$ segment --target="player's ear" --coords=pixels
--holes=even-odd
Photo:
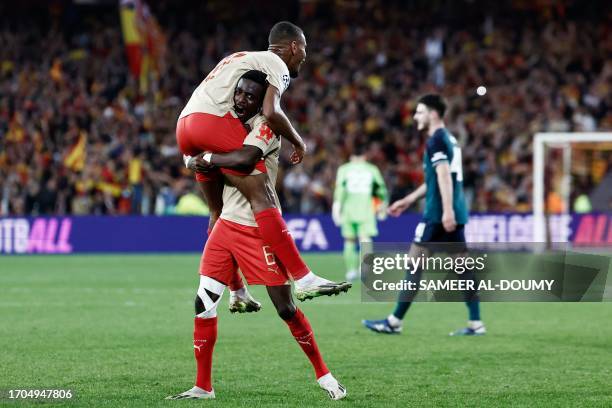
[[[298,46],[297,41],[295,41],[295,40],[291,42],[290,47],[290,48],[292,55],[294,55],[296,54],[298,50]]]

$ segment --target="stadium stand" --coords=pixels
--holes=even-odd
[[[294,80],[283,98],[286,110],[311,148],[302,166],[291,167],[285,159],[278,185],[286,212],[317,213],[330,212],[335,172],[357,144],[368,143],[371,161],[379,166],[390,188],[392,201],[422,182],[421,156],[425,139],[411,126],[415,97],[430,91],[442,92],[451,104],[446,123],[464,146],[465,188],[473,211],[529,211],[531,207],[531,137],[537,131],[612,131],[612,16],[598,13],[600,2],[507,1],[484,8],[481,1],[457,2],[383,2],[289,2],[280,10],[269,3],[231,2],[150,2],[167,38],[166,72],[143,94],[128,69],[116,2],[93,5],[27,1],[0,7],[0,215],[45,214],[172,214],[180,197],[196,190],[192,178],[182,167],[174,136],[175,119],[192,91],[220,58],[236,50],[265,49],[267,32],[274,21],[289,18],[303,27],[308,39],[308,59],[300,78]],[[588,194],[612,169],[612,159],[597,152],[584,152],[584,162],[592,164],[579,170],[576,195]],[[486,85],[486,96],[476,95],[476,87]],[[235,25],[232,21],[251,21],[248,25]],[[432,10],[446,10],[431,18]]]

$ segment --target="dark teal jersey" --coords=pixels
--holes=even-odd
[[[453,186],[453,206],[457,224],[465,225],[468,220],[468,213],[463,191],[463,182],[462,159],[461,150],[455,138],[444,127],[435,131],[435,133],[428,139],[424,155],[424,169],[426,188],[426,192],[425,209],[423,217],[424,221],[431,223],[441,223],[443,206],[435,168],[438,164],[446,162],[449,164]]]

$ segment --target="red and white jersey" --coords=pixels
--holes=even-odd
[[[288,88],[290,81],[289,71],[286,65],[279,56],[270,51],[248,52],[244,51],[235,53],[223,59],[208,75],[195,90],[181,113],[179,117],[183,117],[193,113],[206,113],[218,116],[223,116],[229,111],[235,116],[232,110],[234,90],[241,76],[251,70],[259,70],[267,75],[267,81],[278,89],[281,95]]]
[[[259,147],[263,152],[268,178],[266,186],[273,195],[276,207],[280,210],[281,209],[275,186],[278,172],[281,141],[280,137],[276,136],[268,126],[263,115],[260,114],[246,122],[251,126],[252,131],[246,137],[243,144]],[[220,218],[237,223],[242,225],[256,227],[257,225],[250,205],[246,198],[226,178],[223,193],[223,207]],[[255,170],[252,174],[259,174],[259,171]]]

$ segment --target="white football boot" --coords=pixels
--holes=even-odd
[[[295,295],[298,300],[303,301],[321,296],[326,296],[337,295],[343,292],[347,292],[352,286],[352,284],[347,282],[334,282],[318,276],[311,272],[303,278],[295,280]]]
[[[331,373],[328,373],[317,380],[319,386],[327,392],[329,397],[333,400],[338,400],[342,399],[346,397],[347,393],[346,389],[335,379]]]
[[[229,304],[229,309],[231,313],[245,313],[258,312],[261,308],[261,303],[255,300],[248,291],[245,286],[237,291],[230,291]]]
[[[214,389],[208,392],[196,386],[193,387],[193,388],[177,395],[169,396],[164,399],[169,400],[173,400],[194,399],[215,399]]]

